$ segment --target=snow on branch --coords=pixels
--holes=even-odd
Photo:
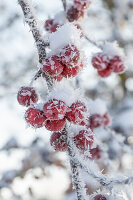
[[[102,174],[102,172],[100,171],[95,163],[96,162],[86,162],[84,158],[82,159],[83,156],[79,155],[81,156],[79,156],[76,151],[75,154],[75,160],[77,160],[78,164],[81,168],[81,169],[85,170],[88,174],[99,182],[102,186],[106,187],[111,188],[115,185],[123,185],[127,184],[125,185],[132,184],[133,182],[133,176],[128,177],[122,176],[118,176],[115,178],[111,178],[106,175]]]
[[[48,45],[49,45],[48,42],[45,42],[40,32],[38,24],[34,14],[34,9],[29,0],[18,0],[18,4],[19,3],[21,7],[25,18],[25,22],[29,25],[30,29],[31,30],[37,47],[39,59],[39,63],[41,63],[42,65],[44,58],[45,60],[46,54],[46,50],[45,50]],[[52,85],[53,87],[53,83],[52,79],[45,74],[45,78],[47,82],[48,87],[51,91]],[[35,80],[39,77],[41,76],[42,72],[41,68],[37,73],[33,79]]]
[[[66,0],[62,0],[64,11],[66,11]]]
[[[41,64],[46,55],[45,48],[47,46],[40,33],[39,27],[38,26],[37,21],[34,14],[34,10],[29,0],[18,0],[19,3],[23,11],[24,16],[25,18],[25,22],[29,25],[30,29],[31,30],[37,46],[39,57],[39,61]]]

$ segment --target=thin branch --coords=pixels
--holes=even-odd
[[[83,36],[87,41],[95,46],[100,49],[102,49],[102,47],[101,46],[97,44],[98,43],[92,40],[87,36],[83,34]]]
[[[85,195],[86,197],[86,192],[85,185],[82,180],[80,173],[80,168],[77,164],[77,162],[75,162],[75,158],[73,157],[75,157],[71,143],[71,141],[70,141],[66,127],[65,127],[63,131],[62,130],[62,135],[63,133],[66,137],[67,151],[69,156],[71,169],[72,173],[72,179],[75,190],[77,194],[77,200],[86,200]]]
[[[62,0],[62,4],[63,4],[64,11],[66,11],[66,0]]]
[[[39,58],[39,62],[42,63],[43,59],[44,60],[46,56],[45,46],[46,48],[45,42],[40,33],[40,31],[38,27],[38,24],[35,18],[34,13],[33,7],[32,9],[28,0],[27,1],[23,0],[18,0],[19,3],[21,7],[22,8],[26,23],[28,24],[30,28],[37,46]]]
[[[132,183],[133,185],[133,176],[127,177],[125,178],[124,176],[120,176],[117,178],[111,178],[107,177],[107,175],[102,174],[102,172],[100,170],[98,171],[95,170],[93,164],[92,167],[88,166],[87,163],[81,162],[81,159],[79,159],[80,156],[80,158],[83,156],[76,155],[76,152],[74,158],[77,161],[77,165],[81,167],[80,168],[87,172],[89,175],[99,182],[102,186],[107,187],[113,187],[115,185],[125,185],[125,184],[127,185]],[[73,150],[74,152],[74,147]],[[84,158],[83,159],[84,161]]]
[[[46,56],[46,47],[48,46],[48,42],[45,42],[40,32],[37,21],[36,20],[34,14],[34,10],[31,6],[29,0],[25,1],[27,0],[18,0],[18,2],[20,5],[22,9],[25,19],[26,22],[29,26],[31,31],[37,47],[39,59],[40,64],[42,64]],[[52,78],[48,76],[45,73],[45,79],[46,79],[49,90],[51,90],[53,86],[53,82]],[[35,80],[39,77],[37,76],[40,75],[41,69],[40,69],[35,76],[34,80]]]

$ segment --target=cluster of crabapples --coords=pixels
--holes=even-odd
[[[116,73],[123,73],[125,69],[124,63],[122,57],[117,55],[113,56],[107,55],[106,53],[102,52],[98,53],[94,54],[94,55],[92,59],[92,64],[95,69],[97,69],[98,73],[98,75],[102,77],[106,77],[110,76],[113,72]]]
[[[67,18],[69,22],[77,21],[82,18],[84,17],[85,12],[88,8],[91,3],[91,1],[89,0],[73,0],[73,5],[72,5],[68,8],[67,9],[66,16],[66,20]],[[60,23],[53,19],[48,19],[47,21],[46,19],[44,26],[45,30],[51,33],[54,32],[56,32],[57,28],[63,25],[63,24],[61,21]],[[79,25],[75,25],[78,26],[76,27],[80,29],[80,26]]]
[[[74,102],[71,106],[67,106],[64,101],[52,98],[45,102],[43,106],[43,109],[37,108],[36,104],[38,100],[38,97],[33,87],[22,87],[19,91],[17,97],[19,104],[29,107],[26,112],[25,114],[25,118],[26,122],[35,128],[37,128],[45,126],[46,129],[53,132],[52,136],[51,137],[51,144],[54,148],[56,150],[62,151],[66,151],[66,138],[61,131],[64,129],[66,122],[67,119],[70,123],[79,125],[83,127],[73,139],[74,142],[76,146],[79,150],[84,151],[91,147],[92,146],[94,141],[94,137],[92,132],[91,129],[84,128],[85,124],[85,117],[87,113],[87,109],[84,103],[80,101]]]
[[[67,121],[72,124],[80,126],[80,130],[79,128],[77,132],[73,137],[73,141],[78,149],[82,152],[83,152],[89,149],[92,156],[90,159],[97,159],[101,158],[101,151],[99,147],[93,148],[94,139],[94,135],[92,130],[101,126],[108,126],[110,122],[109,116],[107,112],[103,116],[99,114],[94,114],[90,116],[92,117],[88,117],[88,110],[84,102],[78,100],[73,103],[69,106],[62,100],[57,99],[53,98],[49,98],[43,105],[44,106],[39,106],[39,104],[37,104],[38,100],[38,96],[34,88],[32,87],[21,87],[18,93],[17,97],[19,104],[28,107],[28,108],[25,114],[25,119],[28,124],[35,128],[45,127],[49,131],[53,132],[50,140],[51,146],[53,146],[55,150],[60,151],[66,151],[67,149],[66,140],[66,136],[63,132],[63,130],[65,126]]]
[[[55,55],[49,56],[48,55],[44,61],[42,71],[43,69],[44,74],[46,74],[51,77],[55,80],[58,81],[60,81],[64,78],[62,77],[67,78],[76,76],[81,70],[83,67],[82,59],[81,58],[81,54],[79,50],[76,46],[72,44],[69,44],[65,46],[60,50],[60,52]]]

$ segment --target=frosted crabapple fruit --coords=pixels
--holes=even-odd
[[[66,46],[62,49],[60,54],[61,58],[61,62],[65,65],[69,65],[68,66],[77,64],[80,59],[80,53],[78,49],[75,45],[68,45]]]
[[[88,8],[91,3],[91,1],[89,0],[81,0],[83,1],[79,0],[74,0],[74,4],[78,10],[83,10]]]
[[[96,195],[93,199],[94,200],[107,200],[106,197],[100,194]]]
[[[98,70],[98,75],[104,78],[109,77],[111,75],[112,71],[113,70],[109,67],[103,70],[99,71]]]
[[[92,148],[90,147],[92,146],[94,141],[94,137],[92,131],[90,130],[82,130],[78,133],[79,134],[75,136],[74,139],[75,144],[77,148],[84,151],[88,149],[88,148]]]
[[[59,58],[57,56],[53,56],[48,58],[47,57],[44,61],[43,66],[43,72],[50,76],[55,77],[53,76],[57,76],[62,73],[63,69],[64,66],[59,62]]]
[[[112,60],[111,58],[110,64],[110,68],[111,68],[113,72],[117,73],[121,73],[124,72],[125,68],[124,64],[122,60],[119,56],[115,56]]]
[[[71,122],[75,124],[81,124],[83,120],[84,121],[85,120],[85,116],[87,112],[87,108],[86,108],[85,104],[79,101],[76,101],[78,102],[72,104],[68,109],[66,113],[66,118]]]
[[[72,22],[76,20],[76,21],[79,20],[79,19],[84,17],[84,11],[82,10],[78,10],[75,6],[71,6],[67,11],[67,20],[68,18],[69,22]]]
[[[98,71],[102,71],[107,69],[110,61],[108,56],[105,54],[101,53],[97,53],[96,55],[95,53],[92,59],[92,63],[93,67],[97,69]]]
[[[80,72],[81,68],[78,66],[73,67],[69,66],[64,66],[64,69],[62,73],[62,76],[66,78],[74,77]]]
[[[46,120],[45,127],[47,130],[56,132],[61,131],[64,129],[66,123],[66,119],[64,118],[60,120]]]
[[[53,79],[57,81],[58,82],[59,82],[63,79],[63,75],[61,74],[57,75],[59,76],[54,76]]]
[[[18,93],[17,95],[17,99],[20,105],[29,106],[33,103],[36,103],[38,100],[38,94],[37,96],[36,92],[33,87],[21,87],[21,88]]]
[[[38,128],[44,126],[46,121],[46,117],[43,112],[44,111],[39,110],[35,108],[29,108],[26,112],[25,114],[25,118],[26,122],[32,125],[33,127]]]
[[[103,120],[104,126],[108,126],[110,123],[111,122],[110,117],[108,113],[105,113],[103,116]]]
[[[47,20],[46,20],[44,25],[45,29],[49,32],[55,32],[57,29],[58,28],[58,24],[55,24],[53,19],[49,19]]]
[[[60,151],[66,151],[66,144],[64,139],[64,135],[63,135],[59,132],[55,132],[51,135],[50,142],[51,146],[53,146],[55,150]]]
[[[95,115],[90,116],[89,120],[90,122],[90,128],[92,129],[97,128],[101,126],[102,126],[103,122],[103,117],[102,116],[98,114],[93,114]]]
[[[99,147],[95,147],[97,148],[90,149],[90,150],[91,157],[88,158],[92,160],[96,159],[100,159],[101,157],[101,151]]]
[[[44,113],[49,120],[59,120],[63,119],[66,113],[67,107],[65,103],[63,101],[55,99],[50,99],[46,104],[45,102],[43,109]]]

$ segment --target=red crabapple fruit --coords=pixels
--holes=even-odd
[[[96,159],[97,160],[101,158],[101,151],[99,147],[95,147],[97,148],[90,149],[90,150],[91,157],[88,158],[92,160]]]
[[[62,76],[66,78],[74,77],[79,73],[80,69],[80,67],[78,66],[73,67],[69,66],[64,66],[64,69],[62,73]]]
[[[42,127],[44,126],[46,121],[46,117],[43,112],[44,111],[39,110],[35,108],[30,108],[26,111],[25,116],[25,118],[26,122],[33,126],[33,127],[37,128]]]
[[[55,120],[49,121],[51,120],[46,120],[45,127],[47,130],[56,132],[61,131],[64,129],[66,123],[66,119],[64,118],[60,120]]]
[[[46,104],[45,102],[43,109],[44,113],[49,120],[59,120],[63,119],[66,113],[67,107],[65,103],[63,101],[55,99],[50,99]]]
[[[101,71],[98,71],[98,75],[104,78],[109,77],[111,75],[112,71],[113,70],[109,67]]]
[[[67,11],[67,20],[68,18],[69,22],[72,22],[76,20],[76,21],[79,20],[79,19],[84,17],[84,11],[83,10],[79,10],[74,6],[70,7]]]
[[[21,88],[18,93],[17,95],[17,99],[20,105],[29,106],[32,104],[37,102],[38,100],[38,94],[37,96],[36,92],[33,87],[21,87]]]
[[[96,195],[93,199],[94,200],[107,200],[106,197],[100,194]]]
[[[104,126],[108,126],[110,123],[110,118],[108,114],[109,113],[105,113],[103,116],[103,120]]]
[[[58,82],[59,82],[63,79],[63,75],[61,74],[57,75],[59,76],[54,76],[53,79]]]
[[[75,136],[74,139],[75,144],[78,149],[83,150],[83,151],[88,149],[89,147],[90,149],[93,144],[94,140],[93,132],[90,130],[82,130],[78,133],[79,134]]]
[[[110,68],[111,68],[113,72],[118,73],[120,73],[124,72],[125,68],[122,60],[119,56],[115,56],[112,60],[111,58],[110,64]]]
[[[47,20],[46,20],[44,25],[46,30],[51,33],[56,31],[58,27],[58,24],[54,24],[54,20],[53,19],[49,19]]]
[[[61,62],[65,65],[72,66],[76,64],[77,64],[80,59],[80,53],[76,46],[72,45],[69,45],[65,46],[62,50],[60,54],[61,58]]]
[[[43,64],[43,72],[50,76],[55,77],[53,76],[57,76],[62,73],[63,69],[64,66],[59,62],[59,58],[56,56],[51,56],[53,57],[46,58]]]
[[[65,136],[63,135],[59,132],[54,132],[51,136],[50,142],[51,146],[53,146],[55,150],[60,151],[66,151],[66,145],[65,141],[63,137]]]
[[[88,8],[91,2],[90,0],[81,0],[83,1],[79,0],[74,0],[74,4],[77,9],[79,10],[83,10]]]
[[[107,55],[106,55],[102,53],[98,53],[94,55],[92,59],[92,63],[93,67],[97,69],[98,71],[102,71],[107,69],[109,64],[109,60],[110,61]]]
[[[98,128],[103,125],[103,117],[102,116],[98,114],[93,114],[95,115],[90,116],[89,120],[90,122],[90,127],[91,129]]]
[[[86,108],[85,104],[79,101],[76,101],[78,102],[72,104],[68,109],[67,113],[66,114],[67,119],[71,122],[75,124],[79,124],[83,121],[85,120],[85,116],[87,112],[87,108]]]

